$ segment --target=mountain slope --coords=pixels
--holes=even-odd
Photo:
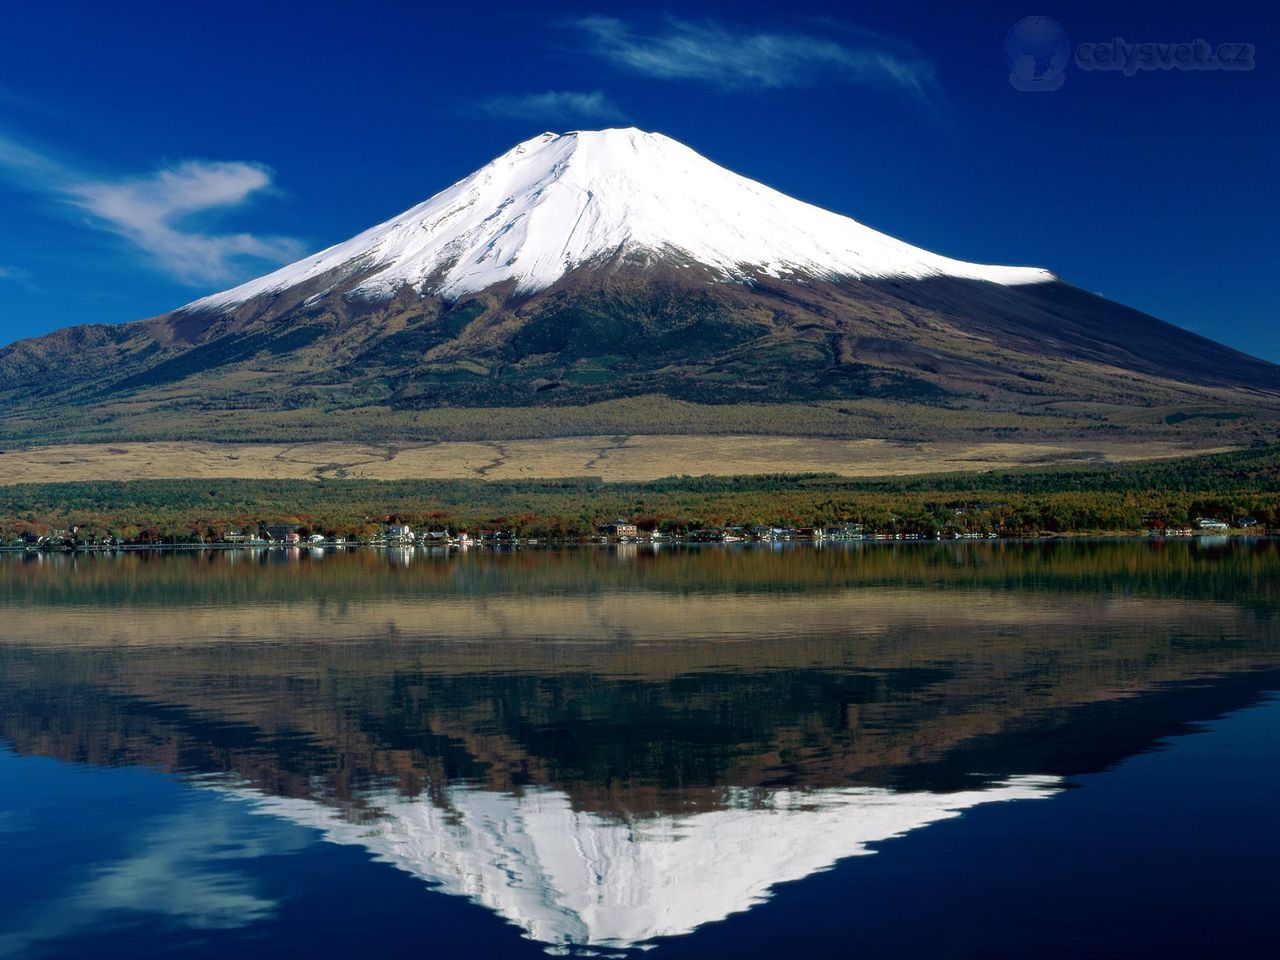
[[[746,432],[906,439],[1140,437],[1214,447],[1271,439],[1280,420],[1280,368],[1070,286],[1037,268],[974,265],[929,253],[730,173],[663,136],[625,130],[534,137],[428,201],[359,236],[242,286],[134,325],[77,327],[0,349],[0,438],[23,443],[94,439],[356,440],[497,438],[591,434]]]

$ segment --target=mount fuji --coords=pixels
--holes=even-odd
[[[517,145],[470,176],[384,223],[277,271],[146,321],[76,327],[0,349],[0,439],[18,443],[183,439],[304,441],[481,440],[604,434],[766,434],[909,440],[970,438],[1046,441],[1143,438],[1195,447],[1241,445],[1273,437],[1280,414],[1280,368],[1070,285],[1043,268],[972,263],[929,252],[730,172],[664,135],[625,129],[540,135]]]

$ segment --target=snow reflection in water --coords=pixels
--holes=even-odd
[[[336,810],[311,800],[253,795],[255,810],[320,830],[329,842],[365,847],[375,857],[430,883],[440,891],[469,898],[516,924],[529,938],[549,945],[550,952],[564,952],[575,946],[632,947],[660,937],[681,935],[764,901],[774,885],[803,878],[848,857],[873,853],[872,845],[991,802],[1045,798],[1061,789],[1060,777],[1017,777],[984,789],[949,793],[901,792],[878,788],[731,791],[722,810],[623,820],[574,809],[566,793],[534,789],[517,796],[462,787],[449,788],[445,806],[388,794],[365,798],[377,815],[373,822],[351,823]]]

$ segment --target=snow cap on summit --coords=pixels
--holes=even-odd
[[[221,308],[331,274],[334,287],[357,272],[363,277],[353,292],[371,298],[390,296],[405,286],[454,299],[510,280],[524,294],[545,288],[576,267],[623,253],[702,264],[727,280],[762,274],[777,277],[862,278],[951,276],[1011,285],[1049,281],[1054,275],[1039,268],[978,265],[940,256],[882,234],[853,220],[800,201],[720,167],[679,142],[661,134],[624,128],[559,134],[546,132],[519,144],[473,174],[404,213],[357,236],[258,279],[191,304],[190,308]]]

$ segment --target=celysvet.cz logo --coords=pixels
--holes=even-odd
[[[1213,44],[1203,39],[1180,42],[1131,42],[1117,36],[1107,41],[1079,43],[1073,49],[1066,31],[1049,17],[1031,16],[1016,23],[1006,36],[1004,50],[1011,86],[1023,92],[1045,92],[1060,89],[1065,82],[1068,67],[1072,63],[1082,71],[1114,71],[1130,78],[1141,72],[1170,71],[1250,71],[1256,65],[1254,44],[1235,42]]]
[[[1151,42],[1128,42],[1118,37],[1106,42],[1080,44],[1075,50],[1075,65],[1082,70],[1113,70],[1132,76],[1141,71],[1178,70],[1252,70],[1254,66],[1254,46],[1247,43],[1222,43],[1213,45],[1202,39],[1177,43]]]

